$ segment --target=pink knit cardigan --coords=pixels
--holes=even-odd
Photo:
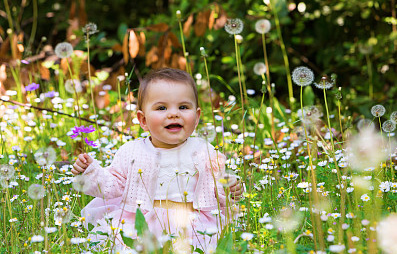
[[[125,210],[131,212],[135,212],[139,205],[141,209],[151,210],[153,207],[153,199],[156,190],[159,167],[158,162],[158,151],[146,142],[151,142],[149,138],[145,138],[127,142],[119,148],[110,166],[104,168],[100,166],[97,160],[90,164],[83,174],[88,182],[91,183],[89,188],[85,193],[89,195],[106,199],[116,198],[122,196],[122,203],[119,205]],[[225,156],[217,151],[211,144],[200,138],[189,138],[187,142],[192,142],[193,151],[188,151],[186,155],[190,157],[198,171],[199,176],[194,194],[193,205],[194,209],[199,210],[208,211],[220,208],[225,208],[226,204],[226,199],[224,190],[221,184],[217,181],[225,169]],[[220,200],[219,208],[217,200]]]

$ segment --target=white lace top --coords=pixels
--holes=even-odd
[[[158,152],[159,167],[159,172],[154,200],[166,200],[166,199],[177,202],[193,202],[193,196],[198,178],[198,172],[193,161],[189,155],[193,145],[188,140],[183,144],[175,148],[167,149],[155,148]],[[185,198],[185,193],[187,194]]]

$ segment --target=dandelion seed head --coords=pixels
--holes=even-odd
[[[386,110],[384,106],[380,104],[376,105],[371,108],[371,114],[375,117],[381,117],[385,114]]]
[[[266,73],[267,69],[265,64],[261,62],[259,62],[255,64],[253,70],[255,74],[261,76]]]
[[[85,192],[90,188],[91,184],[86,178],[84,175],[76,175],[73,179],[73,188],[78,191],[81,192]]]
[[[70,57],[73,52],[73,47],[70,43],[66,42],[62,42],[62,43],[57,44],[55,48],[55,54],[60,58],[66,58]]]
[[[367,119],[360,119],[358,123],[357,124],[357,129],[360,131],[367,129],[371,130],[371,131],[375,130],[375,126],[373,122],[371,120]]]
[[[198,132],[199,136],[211,143],[215,138],[216,137],[216,133],[215,128],[214,126],[210,124],[206,124],[204,127],[200,128]]]
[[[373,130],[369,128],[363,128],[358,135],[353,136],[348,140],[346,149],[347,149],[349,163],[352,169],[361,171],[370,167],[378,167],[379,163],[385,159],[387,155],[384,151],[384,141],[382,137],[377,133]]]
[[[385,121],[382,125],[382,127],[383,131],[388,132],[386,133],[392,132],[396,129],[396,125],[393,121],[389,120]]]
[[[28,191],[28,195],[31,199],[35,200],[39,200],[43,198],[45,195],[45,191],[44,186],[43,186],[39,184],[33,184],[29,186]]]
[[[80,81],[76,79],[68,79],[67,81],[66,79],[64,86],[65,84],[65,90],[70,93],[74,94],[75,92],[80,93],[84,90],[83,89],[82,85]]]
[[[397,111],[393,111],[395,112],[392,112],[390,116],[390,120],[395,124],[397,124]]]
[[[15,174],[15,170],[13,166],[6,164],[1,164],[0,167],[0,179],[4,179],[7,180],[11,179],[14,175]]]
[[[228,19],[225,25],[225,29],[227,33],[232,34],[238,34],[242,32],[244,25],[241,19],[235,18],[237,19]]]
[[[36,161],[40,166],[53,164],[54,161],[55,163],[56,157],[56,153],[55,149],[50,146],[46,148],[40,148],[34,155]]]
[[[269,20],[265,19],[259,19],[255,24],[255,28],[256,32],[260,34],[264,34],[269,32],[271,28],[271,24]]]
[[[87,35],[91,35],[94,34],[98,32],[97,25],[94,23],[91,22],[87,24],[83,27],[82,31]]]
[[[322,111],[321,111],[320,107],[314,106],[307,106],[303,108],[303,114],[301,109],[300,108],[297,112],[297,114],[300,119],[305,126],[314,127],[322,120],[320,119],[323,115]]]
[[[333,88],[334,82],[328,80],[328,78],[324,76],[319,83],[314,83],[315,86],[320,89],[330,89],[332,86]]]
[[[309,68],[303,66],[295,68],[292,74],[292,78],[293,82],[299,86],[305,86],[309,85],[313,82],[314,78],[314,74]]]

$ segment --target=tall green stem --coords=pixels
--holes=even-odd
[[[97,118],[98,118],[95,105],[95,100],[93,94],[93,87],[91,77],[90,58],[90,46],[89,42],[90,42],[89,34],[88,31],[86,36],[87,48],[87,57],[88,71],[89,85],[90,89],[92,106],[94,111],[96,127],[98,142],[100,142],[100,131]],[[101,147],[101,144],[99,144],[99,147]],[[101,152],[101,149],[100,150]]]
[[[213,123],[215,131],[216,131],[216,124],[214,110],[212,95],[212,91],[210,83],[209,73],[206,58],[205,54],[203,57],[204,61],[204,65],[206,73],[209,93],[211,106],[211,110],[213,121]],[[218,146],[219,144],[218,135],[216,135],[216,142]]]
[[[370,59],[369,54],[365,54],[367,66],[368,73],[369,85],[369,95],[370,99],[373,99],[373,78],[372,67],[372,63]]]
[[[186,62],[186,69],[188,73],[192,76],[192,72],[190,66],[189,59],[188,61],[188,56],[186,51],[184,38],[183,34],[182,23],[181,25],[181,20],[182,19],[178,18],[179,27],[181,39],[183,52]]]
[[[38,14],[38,9],[37,0],[33,0],[32,2],[33,6],[33,20],[31,33],[28,46],[29,50],[31,48],[34,41],[35,36],[37,28]]]
[[[275,17],[275,21],[278,35],[280,42],[280,46],[282,51],[284,63],[286,71],[288,87],[288,91],[289,97],[290,108],[293,109],[293,105],[295,101],[295,100],[293,96],[292,81],[290,70],[288,57],[282,35],[280,23],[278,16],[278,14],[274,4],[273,5],[274,0],[270,0],[271,7],[273,11]]]

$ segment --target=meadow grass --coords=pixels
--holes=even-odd
[[[204,79],[200,81],[199,91],[210,94],[210,100],[201,97],[200,104],[203,111],[202,121],[194,135],[200,135],[207,139],[211,130],[214,135],[212,143],[227,156],[226,174],[219,179],[227,189],[227,179],[232,175],[240,176],[245,185],[244,199],[230,206],[234,218],[231,224],[223,228],[215,253],[378,253],[381,247],[387,253],[393,253],[392,228],[396,226],[397,183],[394,176],[396,156],[395,143],[395,116],[382,126],[382,121],[392,112],[385,112],[380,104],[369,110],[375,116],[363,126],[345,126],[347,117],[340,108],[346,101],[339,96],[336,105],[330,105],[333,101],[327,102],[325,80],[321,80],[326,111],[325,117],[320,105],[303,105],[303,83],[308,73],[296,74],[301,96],[299,103],[301,108],[296,112],[283,107],[272,92],[268,70],[260,74],[264,80],[260,104],[245,89],[239,45],[234,35],[240,94],[221,98],[218,106],[214,106],[205,51],[202,52],[205,65]],[[12,71],[17,87],[10,89],[0,98],[1,130],[0,177],[2,189],[1,210],[0,253],[76,253],[80,252],[159,253],[172,251],[172,245],[178,240],[176,235],[154,240],[138,211],[136,229],[139,239],[132,239],[128,229],[124,229],[123,238],[131,250],[118,250],[113,247],[114,235],[121,228],[113,228],[111,233],[102,233],[109,236],[105,246],[100,247],[87,237],[92,226],[83,227],[85,219],[79,212],[93,198],[83,194],[86,183],[70,172],[77,155],[84,151],[106,166],[110,164],[118,147],[131,140],[145,136],[137,122],[135,100],[126,99],[122,91],[129,93],[129,80],[132,76],[127,74],[118,78],[117,89],[111,90],[102,83],[100,73],[89,73],[86,85],[80,84],[78,64],[84,61],[84,55],[62,51],[68,67],[64,73],[59,62],[45,63],[52,74],[50,81],[31,80],[40,85],[23,89],[18,79],[19,71],[26,64],[20,62]],[[96,108],[94,94],[96,86],[100,88],[99,99],[110,94],[115,98],[105,108]],[[270,100],[263,100],[267,88]],[[293,103],[292,91],[289,91],[289,103]],[[89,50],[89,38],[87,34],[87,50]],[[339,132],[331,126],[339,126]]]

